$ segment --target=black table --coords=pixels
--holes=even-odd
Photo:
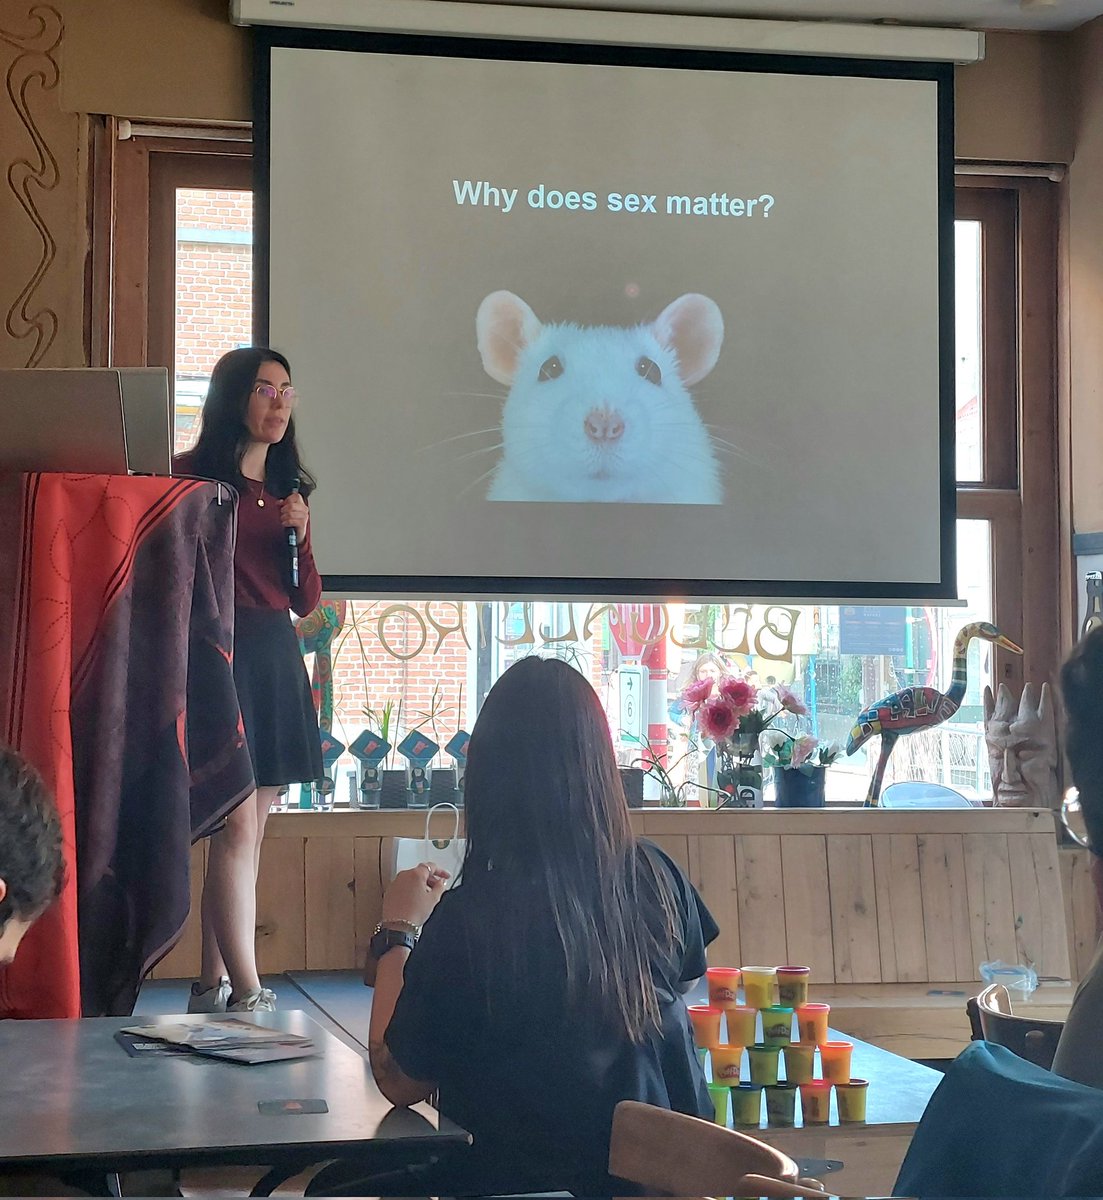
[[[248,1066],[189,1055],[130,1057],[113,1035],[125,1026],[206,1019],[198,1016],[143,1017],[45,1021],[0,1021],[0,1057],[6,1082],[0,1089],[0,1166],[9,1169],[122,1171],[222,1164],[305,1167],[323,1161],[367,1157],[373,1147],[408,1148],[411,1163],[468,1146],[471,1136],[424,1103],[411,1110],[393,1108],[377,1089],[367,1060],[298,1011],[252,1015],[255,1022],[311,1037],[322,1056],[292,1061]],[[257,1106],[262,1100],[323,1099],[330,1110],[322,1114],[264,1115]]]

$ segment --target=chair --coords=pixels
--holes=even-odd
[[[703,1120],[634,1101],[621,1101],[614,1110],[609,1161],[610,1174],[640,1186],[648,1196],[710,1196],[813,1197],[824,1200],[824,1189],[814,1180],[800,1180],[798,1165],[783,1153],[757,1139]]]
[[[968,1001],[966,1006],[970,1021],[973,1040],[983,1040],[1003,1046],[1022,1058],[1047,1070],[1051,1068],[1063,1026],[1062,1022],[1015,1015],[1007,988],[1001,984],[991,984],[982,990],[976,998]]]

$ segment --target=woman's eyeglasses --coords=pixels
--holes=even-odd
[[[1060,813],[1062,823],[1066,830],[1076,843],[1090,850],[1094,849],[1089,839],[1078,789],[1074,787],[1067,790],[1063,798]]]
[[[273,385],[265,383],[259,383],[254,386],[253,393],[271,402],[281,398],[289,404],[294,404],[297,398],[297,393],[294,387],[290,385],[286,385],[281,388],[277,388]]]

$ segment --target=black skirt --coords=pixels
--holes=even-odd
[[[323,778],[319,728],[309,681],[296,633],[287,613],[276,610],[238,607],[235,611],[234,676],[257,787],[283,787],[291,783],[312,782]]]

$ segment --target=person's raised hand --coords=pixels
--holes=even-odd
[[[303,497],[297,492],[293,492],[280,502],[280,512],[281,522],[284,527],[295,527],[300,545],[305,541],[309,519],[309,509]]]
[[[427,861],[398,873],[387,889],[383,899],[381,920],[384,925],[389,921],[405,922],[419,926],[423,925],[431,914],[443,893],[450,874],[445,870]]]

